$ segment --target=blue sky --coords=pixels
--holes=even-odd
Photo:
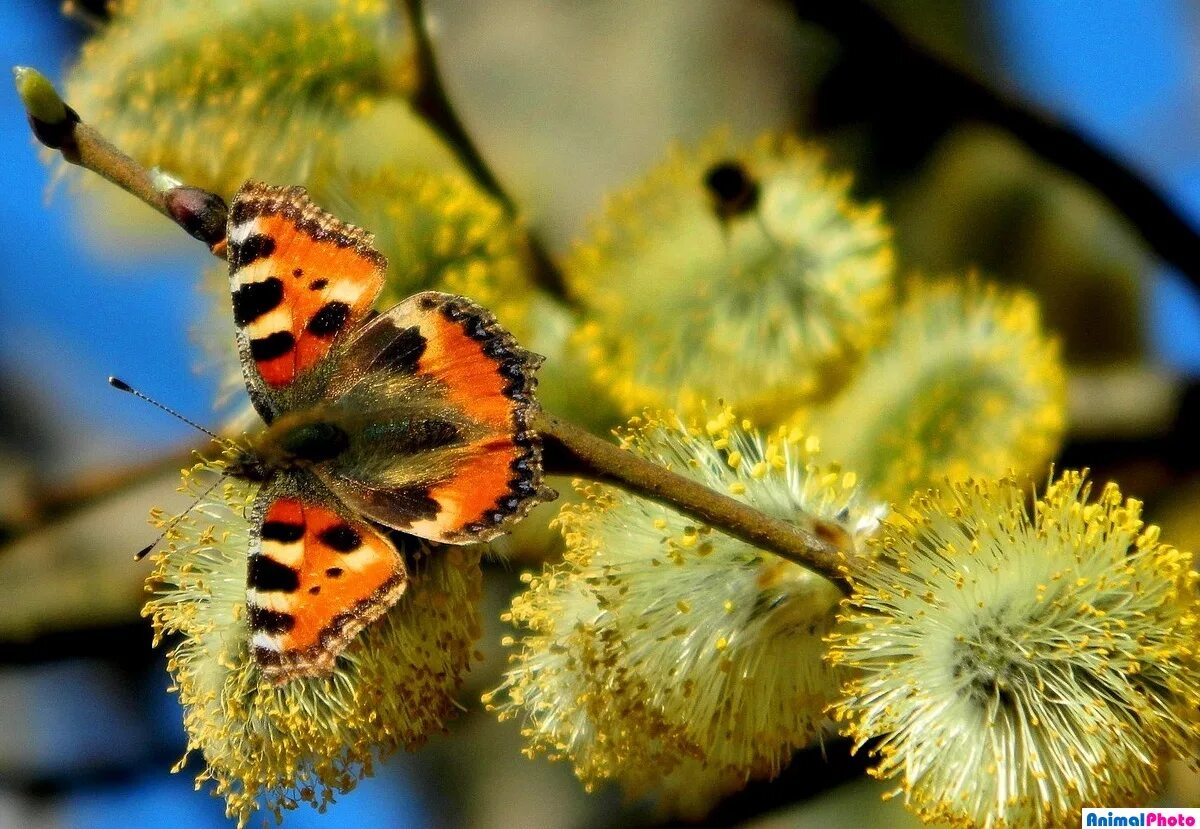
[[[1200,18],[1195,8],[1178,0],[1004,0],[993,4],[995,27],[1009,78],[1024,97],[1061,116],[1112,150],[1164,191],[1200,227],[1200,122],[1197,118],[1197,49]],[[1153,347],[1164,364],[1193,375],[1200,374],[1200,303],[1194,290],[1175,272],[1163,267],[1147,280],[1147,308]]]

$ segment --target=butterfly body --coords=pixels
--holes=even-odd
[[[302,189],[246,183],[233,201],[227,237],[235,324],[247,389],[267,428],[247,441],[227,473],[262,484],[253,508],[246,609],[253,655],[266,676],[276,681],[326,673],[357,632],[383,614],[402,595],[407,579],[404,560],[387,534],[393,529],[440,543],[459,544],[490,540],[536,503],[555,495],[541,484],[540,444],[532,429],[534,372],[541,359],[520,347],[490,313],[462,297],[425,291],[378,315],[370,309],[382,286],[386,261],[370,247],[370,235],[315,208]]]
[[[334,422],[316,413],[304,413],[308,417],[292,418],[273,425],[255,440],[244,448],[227,470],[229,475],[258,483],[265,483],[275,472],[311,470],[317,465],[335,459],[349,447],[349,435]]]

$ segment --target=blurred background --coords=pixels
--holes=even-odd
[[[885,202],[903,269],[935,274],[971,268],[1032,288],[1042,299],[1049,329],[1060,332],[1071,371],[1070,435],[1061,465],[1089,467],[1142,498],[1176,545],[1195,549],[1200,538],[1200,487],[1192,432],[1200,405],[1200,297],[1184,276],[1162,263],[1102,197],[1031,152],[1004,130],[966,117],[941,88],[895,71],[894,56],[861,32],[774,0],[674,0],[592,3],[483,0],[466,4],[429,2],[445,80],[467,127],[553,252],[563,252],[608,193],[661,160],[672,138],[694,143],[722,124],[744,138],[770,128],[791,128],[828,145],[833,167],[854,172],[856,196]],[[225,826],[221,801],[194,793],[191,773],[168,774],[185,747],[180,712],[139,610],[145,572],[130,556],[152,538],[146,510],[176,503],[177,463],[161,461],[197,443],[188,428],[106,386],[114,373],[203,423],[214,423],[215,379],[194,371],[203,359],[189,331],[201,312],[194,276],[210,259],[204,249],[129,199],[108,212],[59,183],[35,146],[10,84],[0,90],[0,236],[5,242],[0,284],[0,827]],[[1144,176],[1191,224],[1200,224],[1200,9],[1184,0],[925,0],[872,3],[916,44],[1070,126]],[[475,702],[501,670],[499,612],[517,585],[515,565],[487,570],[485,657],[460,697],[468,711],[424,751],[394,757],[325,816],[304,808],[285,818],[290,827],[659,825],[655,812],[608,789],[586,796],[565,765],[525,760],[514,723],[500,725]],[[848,826],[909,820],[900,809],[860,796],[862,764],[839,747],[805,753],[773,784],[757,784],[718,807],[711,824]],[[56,0],[8,0],[0,5],[0,63],[35,65],[58,83],[105,10],[97,0],[64,17]],[[1197,801],[1187,779],[1179,779],[1172,799]]]

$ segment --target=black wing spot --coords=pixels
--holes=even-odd
[[[472,313],[465,316],[463,320],[463,328],[469,337],[478,341],[486,341],[489,337],[489,330],[488,323],[481,314]]]
[[[318,537],[321,542],[340,553],[349,553],[359,548],[363,542],[360,534],[347,524],[339,524],[324,530]]]
[[[303,276],[304,272],[302,268],[296,267],[292,273],[294,277],[298,278]]]
[[[308,286],[310,290],[315,291],[323,290],[328,284],[328,279],[320,278],[312,281]]]
[[[284,299],[283,283],[277,277],[271,277],[266,280],[244,284],[232,293],[232,297],[235,322],[239,327],[243,327],[263,315],[277,308]]]
[[[229,220],[231,225],[240,225],[259,215],[258,209],[259,205],[255,204],[252,205],[249,200],[235,200],[231,208]]]
[[[323,338],[335,336],[344,326],[349,318],[350,306],[344,302],[336,301],[330,301],[320,308],[315,315],[311,318],[306,327],[307,333]]]
[[[311,595],[318,595],[321,590],[321,585],[316,585],[308,589],[308,593]]]
[[[401,330],[397,333],[395,339],[379,354],[374,363],[379,366],[386,366],[411,375],[417,371],[419,361],[427,349],[427,341],[415,325]]]
[[[271,610],[254,605],[248,605],[248,625],[253,630],[276,634],[287,633],[295,626],[295,619],[292,615]]]
[[[280,331],[263,338],[251,339],[250,344],[251,357],[257,362],[266,361],[280,357],[292,351],[295,345],[295,338],[290,332]]]
[[[417,520],[431,520],[437,517],[441,509],[440,504],[430,496],[428,486],[415,485],[387,492],[387,495],[393,509],[398,508],[411,517],[409,524]]]
[[[269,236],[255,233],[248,236],[242,243],[230,245],[230,270],[234,272],[248,266],[254,262],[272,255],[277,247],[274,239]]]
[[[262,592],[294,592],[299,588],[300,576],[297,571],[280,563],[268,555],[250,555],[247,573],[247,583],[249,587]]]
[[[261,667],[273,667],[281,665],[283,660],[281,655],[278,651],[263,647],[254,647],[252,653],[256,663]]]
[[[330,567],[325,570],[325,576],[332,578],[337,578],[341,576],[344,572],[342,568],[336,567]]]
[[[303,537],[306,525],[279,521],[266,521],[262,524],[260,538],[265,541],[273,541],[288,544],[296,542]]]

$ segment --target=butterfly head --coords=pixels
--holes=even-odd
[[[271,471],[258,451],[248,442],[234,444],[232,454],[232,459],[228,461],[225,472],[229,476],[255,483],[264,483],[271,477]]]

